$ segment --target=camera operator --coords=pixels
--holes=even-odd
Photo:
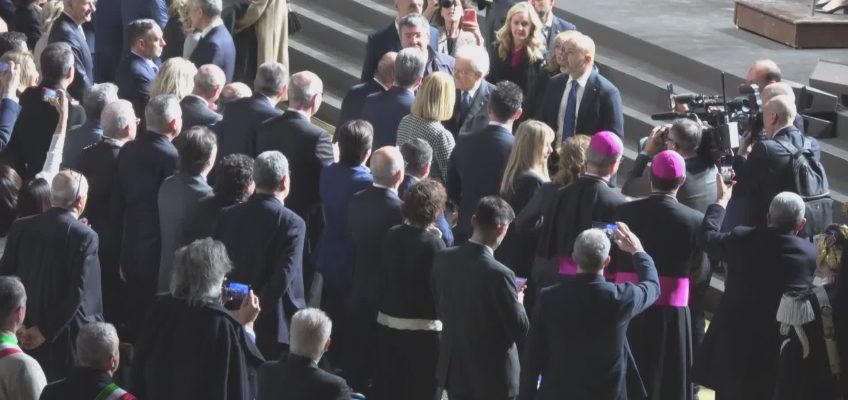
[[[764,105],[765,104],[774,97],[782,95],[788,96],[794,104],[797,104],[793,89],[786,82],[773,82],[762,88],[761,96]],[[805,133],[803,116],[798,111],[793,121],[793,124],[801,133]],[[817,159],[820,159],[820,146],[816,138],[808,137],[811,142],[812,147]]]
[[[717,170],[712,160],[700,155],[699,150],[702,142],[703,128],[695,121],[688,119],[676,119],[669,125],[655,127],[649,135],[632,168],[628,173],[626,181],[622,189],[622,193],[629,196],[640,197],[650,194],[650,188],[644,175],[644,171],[648,164],[656,154],[665,149],[676,151],[685,159],[686,181],[678,191],[676,197],[679,202],[693,209],[703,213],[712,202],[716,195],[716,185],[715,180]]]

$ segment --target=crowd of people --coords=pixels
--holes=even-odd
[[[762,90],[762,129],[748,129],[739,148],[717,159],[710,129],[684,118],[647,132],[631,170],[622,172],[624,117],[620,91],[595,67],[595,41],[552,13],[555,0],[477,2],[487,13],[484,27],[467,0],[395,0],[396,21],[369,35],[360,82],[345,95],[333,135],[313,122],[323,102],[324,83],[313,71],[289,72],[279,29],[287,30],[285,0],[221,1],[18,0],[4,20],[10,29],[0,40],[0,399],[424,399],[697,399],[700,385],[715,390],[718,399],[841,399],[847,394],[848,306],[839,286],[848,229],[824,219],[830,198],[808,195],[811,177],[828,187],[815,140],[804,135],[793,92],[772,60],[756,60],[746,78]],[[724,274],[725,290],[706,330],[706,303],[712,274]]]

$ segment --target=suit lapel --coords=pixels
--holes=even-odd
[[[577,132],[591,135],[596,132],[581,132],[581,123],[587,114],[589,108],[595,101],[599,89],[598,86],[598,72],[593,70],[588,80],[582,96],[575,126]]]

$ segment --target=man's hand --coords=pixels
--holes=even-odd
[[[248,294],[244,299],[240,307],[235,314],[236,319],[244,326],[252,327],[253,324],[257,318],[261,310],[259,300],[251,289]]]
[[[629,228],[624,222],[616,222],[617,228],[615,231],[613,239],[620,249],[631,254],[632,255],[644,251],[641,243],[639,239]]]
[[[736,154],[742,157],[747,157],[751,153],[753,146],[756,142],[756,135],[749,131],[743,135],[742,140],[739,147]]]
[[[657,126],[652,130],[647,139],[645,144],[644,151],[646,153],[651,157],[664,150],[665,146],[664,139],[662,134],[663,130],[667,128],[666,126]]]
[[[717,191],[718,198],[717,203],[723,207],[726,208],[732,195],[733,187],[736,183],[736,181],[732,180],[727,184],[724,183],[721,173],[717,173],[716,179]]]
[[[70,97],[65,90],[57,89],[56,91],[57,97],[49,99],[49,103],[56,109],[59,114],[59,118],[57,124],[54,134],[65,134],[67,130],[68,110]]]
[[[518,289],[518,294],[517,292],[518,297],[518,301],[520,304],[524,304],[525,292],[527,288],[527,286],[528,285],[524,284],[519,288]]]
[[[40,330],[36,325],[25,330],[21,339],[21,344],[23,349],[28,350],[35,349],[43,345],[46,341],[46,339],[43,335]]]
[[[17,95],[18,89],[20,85],[20,67],[15,63],[10,61],[8,70],[2,73],[0,77],[0,85],[3,89],[3,96],[10,98],[16,101],[18,100]]]

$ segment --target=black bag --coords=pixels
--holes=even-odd
[[[292,35],[298,32],[302,29],[301,23],[299,19],[299,15],[290,9],[289,8],[288,17],[288,35]]]
[[[806,223],[801,235],[810,238],[824,231],[826,227],[832,223],[832,205],[833,201],[830,195],[828,182],[824,168],[820,162],[816,159],[808,139],[803,137],[803,146],[799,149],[789,141],[775,140],[778,144],[790,153],[791,157],[790,165],[786,173],[792,173],[792,178],[788,181],[794,181],[794,192],[801,196],[805,203],[806,209],[805,215]]]

